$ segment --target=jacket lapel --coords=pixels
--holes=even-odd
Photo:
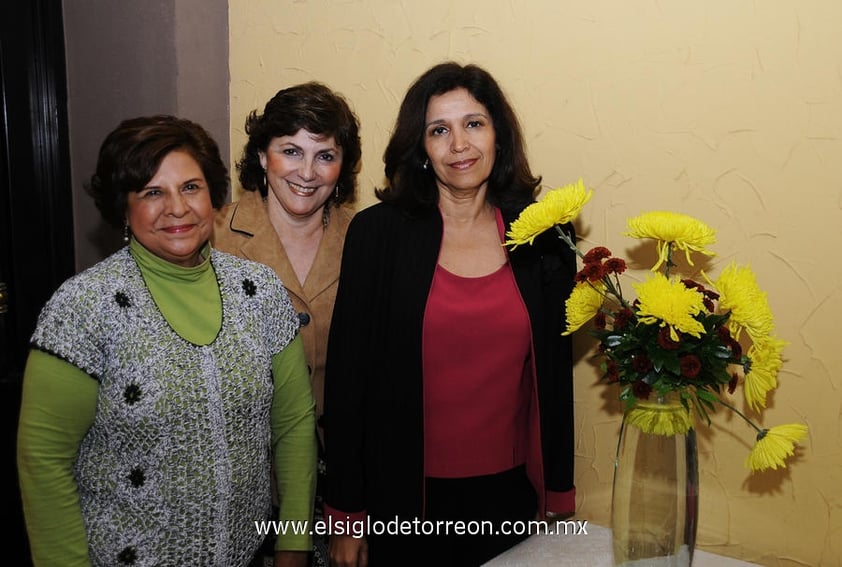
[[[243,257],[270,266],[277,274],[289,292],[302,298],[303,292],[276,233],[269,219],[266,207],[261,196],[256,192],[243,193],[239,200],[237,208],[232,216],[231,229],[240,232],[252,235],[240,248]]]
[[[329,222],[322,237],[315,259],[303,287],[303,291],[312,300],[336,282],[339,276],[339,270],[344,243],[344,238],[350,218],[350,214],[342,208],[337,208],[328,204],[331,208]]]

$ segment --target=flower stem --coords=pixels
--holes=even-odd
[[[619,279],[615,276],[617,287],[607,276],[602,278],[603,283],[606,285],[607,293],[602,295],[613,295],[623,307],[630,308],[630,306],[623,296],[619,288]],[[578,257],[583,259],[585,255],[562,229],[560,225],[553,225],[560,238],[576,253]]]
[[[758,434],[763,434],[764,430],[758,426],[742,412],[732,405],[724,401],[717,396],[718,403],[724,406],[734,412],[738,415],[746,422],[758,432]]]
[[[669,279],[670,268],[675,265],[672,261],[673,245],[672,241],[667,243],[667,256],[665,264],[665,272],[664,274],[667,279]]]
[[[608,287],[618,300],[622,306],[628,309],[631,309],[631,305],[627,302],[623,295],[619,278],[616,273],[614,276],[614,282],[616,285],[616,287],[611,283],[607,275],[604,279],[607,284],[611,284]]]
[[[565,233],[560,225],[556,224],[554,228],[559,235],[559,236],[580,258],[584,258],[584,255],[581,251],[566,233]]]

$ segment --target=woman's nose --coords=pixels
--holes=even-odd
[[[166,202],[167,204],[167,212],[174,216],[183,216],[188,209],[186,201],[183,194],[179,191],[177,191],[168,198]]]
[[[313,160],[308,158],[304,160],[300,169],[299,172],[300,177],[304,180],[309,181],[313,180],[316,176],[314,164]]]
[[[458,129],[454,129],[451,138],[451,151],[455,153],[461,152],[465,150],[469,146],[467,134]]]

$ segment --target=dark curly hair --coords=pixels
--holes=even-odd
[[[356,177],[359,170],[361,154],[358,119],[342,96],[319,82],[309,82],[280,90],[266,104],[262,115],[253,110],[246,119],[245,130],[249,137],[241,158],[237,164],[240,182],[245,190],[258,191],[265,197],[268,192],[265,182],[265,175],[258,153],[265,152],[273,138],[295,135],[301,128],[313,134],[333,138],[342,151],[342,163],[338,180],[338,197],[332,198],[335,205],[354,202],[356,195]]]
[[[494,127],[497,149],[495,160],[488,182],[487,200],[491,203],[502,208],[518,209],[533,201],[541,177],[532,175],[528,162],[520,124],[515,113],[495,79],[485,70],[473,64],[463,66],[454,62],[444,62],[433,67],[420,76],[409,88],[401,104],[392,135],[383,156],[387,186],[375,192],[380,200],[393,203],[407,211],[435,206],[439,201],[434,171],[422,168],[427,158],[424,143],[425,124],[428,103],[431,98],[463,87],[487,109]]]
[[[95,172],[85,187],[93,199],[104,220],[117,228],[123,227],[126,217],[128,192],[139,192],[156,173],[163,159],[174,150],[186,151],[198,162],[208,184],[211,201],[214,208],[218,209],[225,203],[229,182],[228,171],[222,160],[217,144],[203,127],[191,121],[168,115],[155,115],[129,119],[122,122],[106,137],[100,148]]]

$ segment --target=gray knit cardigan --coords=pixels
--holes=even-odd
[[[210,256],[221,294],[223,319],[219,334],[209,346],[190,344],[171,328],[153,300],[138,267],[126,248],[64,283],[41,312],[32,346],[61,357],[99,381],[99,391],[94,423],[83,440],[74,470],[93,564],[106,566],[246,566],[261,541],[252,521],[267,518],[270,512],[270,414],[273,390],[270,360],[296,336],[298,322],[281,282],[270,268],[214,250]]]

